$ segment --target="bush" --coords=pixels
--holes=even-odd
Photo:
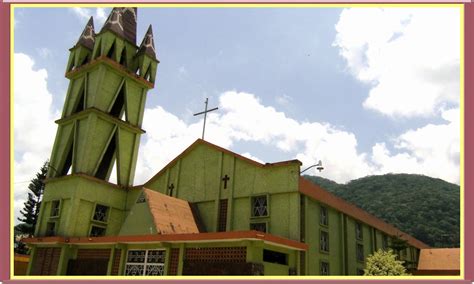
[[[397,260],[397,256],[394,254],[392,250],[385,251],[383,250],[379,250],[371,255],[367,257],[366,263],[366,267],[364,270],[364,275],[373,276],[400,276],[411,275],[406,273],[406,269],[403,265],[403,261]]]

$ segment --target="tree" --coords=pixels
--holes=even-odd
[[[393,252],[391,249],[387,251],[381,250],[379,249],[378,251],[371,255],[367,257],[366,263],[366,267],[364,270],[364,275],[373,276],[398,276],[411,275],[406,273],[406,269],[403,265],[403,261],[397,260],[397,256]]]
[[[399,254],[400,252],[408,247],[408,242],[405,240],[401,238],[401,234],[400,236],[392,236],[392,241],[390,246],[390,250],[391,249],[397,253],[395,254]]]
[[[48,169],[48,162],[45,162],[38,173],[36,173],[36,177],[32,179],[28,187],[29,191],[27,200],[24,204],[24,208],[19,212],[24,216],[17,219],[23,223],[17,226],[19,233],[21,233],[29,236],[33,236],[35,229],[39,213],[40,206],[42,198],[45,185],[44,186],[44,181],[46,177]]]

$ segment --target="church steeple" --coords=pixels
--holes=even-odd
[[[56,122],[59,126],[55,144],[51,158],[51,165],[57,171],[50,171],[48,177],[59,177],[68,173],[75,174],[79,173],[108,181],[114,164],[117,170],[117,183],[122,186],[130,186],[133,182],[140,135],[144,132],[141,127],[147,91],[154,86],[158,61],[156,56],[151,26],[149,27],[141,46],[136,46],[137,8],[113,8],[100,32],[96,36],[92,16],[72,49],[65,77],[71,80],[63,110],[62,118]]]
[[[136,37],[137,15],[137,8],[129,8],[113,8],[102,28],[101,33],[107,30],[110,30],[118,36],[136,45]]]
[[[138,53],[142,53],[142,52],[147,54],[153,58],[156,58],[156,54],[154,42],[154,39],[151,25],[149,25],[149,27],[143,39],[139,49]]]
[[[156,58],[156,54],[152,29],[152,26],[150,25],[144,37],[137,53],[138,65],[137,72],[138,70],[138,75],[148,81],[153,82],[156,75],[157,64],[160,62]]]
[[[95,34],[93,21],[93,17],[90,18],[82,32],[76,44],[70,49],[70,53],[69,60],[67,66],[66,72],[72,71],[72,70],[81,66],[87,63],[91,60],[92,52],[94,47],[95,39]]]
[[[86,47],[91,50],[93,49],[95,40],[95,33],[93,21],[93,17],[91,16],[76,44],[76,46],[81,45],[82,45]]]

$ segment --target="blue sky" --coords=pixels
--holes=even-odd
[[[206,140],[263,162],[270,162],[298,158],[307,166],[322,160],[326,168],[322,173],[310,172],[342,183],[368,175],[392,172],[419,173],[459,183],[459,106],[460,10],[456,8],[373,8],[331,8],[138,8],[138,45],[148,26],[152,24],[159,63],[155,88],[148,93],[143,127],[147,132],[142,138],[135,183],[144,182],[201,135],[202,121],[191,114],[203,110],[205,97],[209,97],[211,107],[219,106],[219,110],[210,115],[206,133]],[[59,118],[69,82],[64,76],[69,48],[75,44],[89,17],[93,15],[96,32],[100,29],[111,8],[17,8],[14,13],[15,25],[14,51],[15,55],[15,205],[21,205],[25,196],[27,184],[50,154],[56,128],[54,120]]]

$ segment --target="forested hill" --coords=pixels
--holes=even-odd
[[[460,187],[442,180],[421,175],[407,174],[388,174],[377,176],[370,176],[351,181],[346,184],[339,184],[331,180],[314,176],[305,176],[307,179],[342,198],[352,203],[433,247],[459,247],[460,237]]]

